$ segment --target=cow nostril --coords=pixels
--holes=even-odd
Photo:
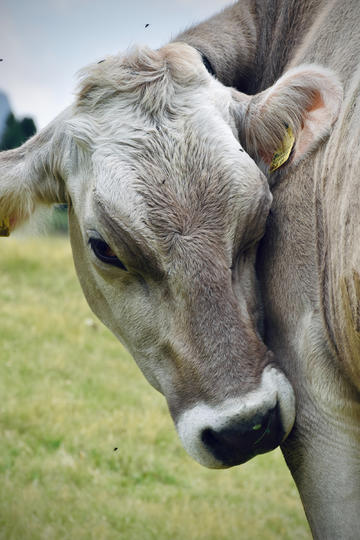
[[[214,448],[219,444],[221,444],[221,435],[217,433],[217,432],[210,428],[207,428],[203,430],[201,437],[202,441],[207,447]]]
[[[279,413],[278,406],[268,411],[265,415],[257,415],[250,420],[236,420],[219,429],[207,427],[201,432],[201,439],[203,443],[214,456],[225,465],[233,465],[243,463],[255,455],[269,451],[275,448],[282,440],[284,433]]]

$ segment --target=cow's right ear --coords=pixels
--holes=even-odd
[[[234,90],[234,98],[238,103],[238,113],[236,119],[240,140],[248,154],[267,172],[273,172],[282,166],[286,166],[293,161],[297,162],[304,156],[315,148],[323,138],[327,136],[339,113],[342,97],[342,87],[336,76],[331,70],[315,65],[301,65],[288,71],[272,86],[259,94],[252,96],[239,95]]]
[[[20,147],[12,150],[0,152],[0,236],[7,236],[17,226],[27,220],[39,204],[49,204],[66,202],[66,196],[65,185],[63,180],[66,167],[66,154],[69,150],[69,137],[65,134],[64,121],[67,115],[65,111],[51,123],[48,127],[41,131]]]

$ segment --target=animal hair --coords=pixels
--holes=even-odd
[[[208,75],[202,63],[200,55],[196,50],[183,43],[171,43],[156,51],[144,46],[138,46],[131,49],[126,53],[108,57],[105,61],[88,66],[79,72],[80,80],[77,104],[78,108],[94,109],[103,104],[113,97],[120,94],[126,94],[127,105],[131,102],[138,107],[146,104],[146,111],[151,114],[163,113],[164,109],[171,107],[171,101],[178,87],[191,87],[205,83]]]

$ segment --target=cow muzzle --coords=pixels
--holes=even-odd
[[[199,463],[209,468],[226,468],[243,463],[258,454],[264,453],[274,449],[285,439],[291,430],[295,419],[295,398],[291,385],[283,373],[273,366],[268,366],[264,369],[259,387],[240,398],[230,398],[216,405],[209,405],[201,402],[183,413],[176,423],[178,433],[185,449]]]

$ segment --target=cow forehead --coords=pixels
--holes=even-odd
[[[78,191],[78,196],[83,199],[82,191],[89,191],[89,174],[92,178],[94,188],[89,192],[95,206],[98,200],[103,201],[113,216],[126,216],[131,227],[140,228],[146,234],[162,244],[168,252],[168,247],[175,235],[194,237],[204,242],[204,246],[216,237],[229,244],[235,236],[235,229],[256,227],[257,223],[252,218],[257,212],[260,204],[266,203],[268,196],[267,183],[253,161],[242,149],[229,126],[223,121],[211,122],[208,130],[201,124],[201,117],[179,122],[175,126],[139,127],[130,134],[122,133],[119,128],[116,137],[96,140],[93,152],[89,157],[90,165],[83,180],[83,189]]]
[[[237,138],[228,109],[218,109],[211,96],[198,101],[195,95],[185,109],[180,109],[175,113],[153,116],[147,111],[133,107],[120,107],[117,101],[109,105],[107,112],[101,116],[101,120],[94,115],[88,114],[86,129],[93,127],[90,146],[91,163],[97,186],[101,189],[101,184],[106,185],[106,190],[114,191],[113,196],[127,182],[127,188],[131,184],[138,189],[161,186],[176,193],[178,198],[187,199],[202,190],[223,192],[224,196],[233,190],[232,197],[237,193],[250,195],[263,187],[266,182],[253,161],[243,150]]]
[[[145,148],[136,156],[97,156],[94,162],[94,188],[92,192],[94,215],[105,214],[125,224],[129,231],[138,232],[143,242],[153,247],[152,251],[158,255],[176,253],[172,248],[183,238],[190,240],[186,245],[200,252],[215,249],[219,252],[230,252],[238,235],[241,239],[244,230],[254,228],[254,234],[258,237],[257,222],[254,218],[259,211],[259,205],[268,202],[266,188],[260,173],[248,156],[239,150],[238,143],[232,148],[219,148],[219,144],[215,149],[201,148],[200,155],[196,143],[187,145],[186,150],[179,145],[170,145],[168,153],[163,143],[156,152],[147,153]],[[106,237],[111,241],[116,228],[110,227]],[[102,223],[110,221],[103,218]],[[216,157],[216,152],[220,152],[220,156]]]
[[[231,92],[205,72],[191,84],[177,84],[161,75],[160,80],[129,91],[106,93],[104,87],[101,93],[94,82],[88,91],[90,97],[85,93],[69,126],[75,139],[85,151],[87,157],[86,176],[76,194],[83,199],[85,189],[89,194],[89,174],[92,178],[94,198],[110,202],[111,214],[127,214],[133,223],[158,237],[167,238],[174,234],[190,236],[201,231],[205,234],[211,229],[222,235],[231,233],[237,221],[246,224],[263,199],[268,197],[267,183],[253,161],[243,150],[238,141],[230,112]],[[154,103],[154,96],[162,92],[167,95]]]

